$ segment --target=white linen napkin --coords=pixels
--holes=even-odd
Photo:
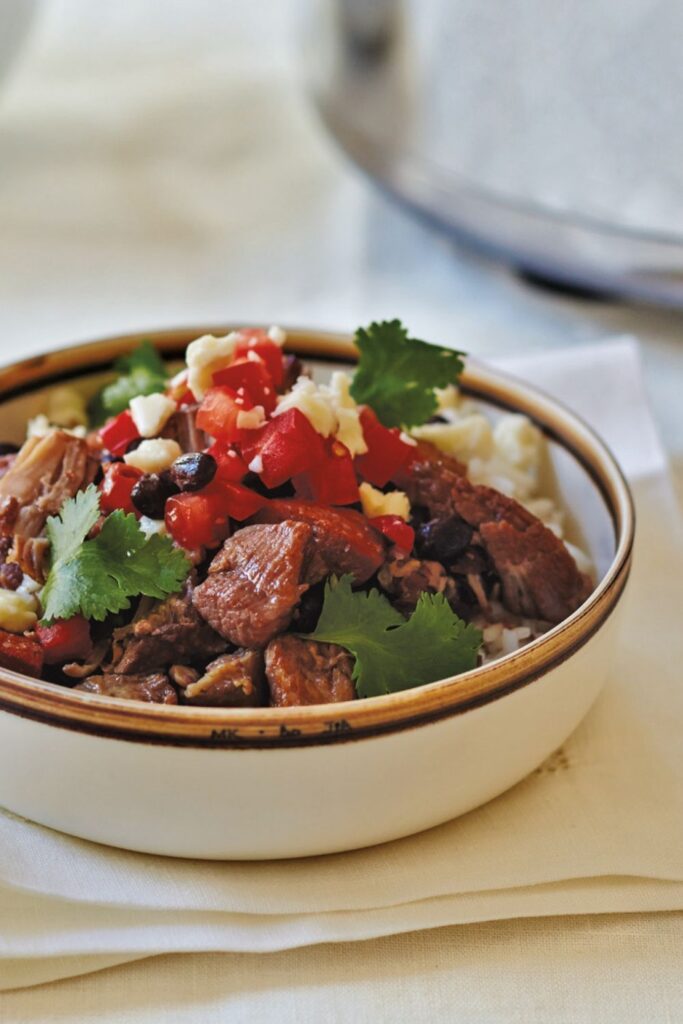
[[[583,724],[553,757],[513,790],[466,816],[419,835],[371,849],[299,861],[256,863],[221,863],[174,860],[110,849],[66,836],[0,811],[0,988],[30,985],[164,952],[213,950],[268,951],[328,941],[360,939],[441,925],[526,916],[683,909],[683,696],[678,667],[683,662],[683,635],[677,620],[683,565],[683,526],[667,473],[666,462],[644,398],[637,343],[627,338],[504,363],[506,368],[552,392],[585,416],[603,435],[621,460],[634,488],[638,514],[636,559],[621,640],[607,688]]]

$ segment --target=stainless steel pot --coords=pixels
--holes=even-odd
[[[536,274],[567,283],[683,307],[683,150],[677,109],[683,78],[678,41],[683,40],[683,7],[672,0],[573,0],[555,5],[538,0],[321,0],[311,7],[305,57],[312,94],[324,121],[348,154],[390,193],[464,240]]]

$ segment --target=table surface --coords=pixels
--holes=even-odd
[[[153,0],[104,7],[77,0],[45,2],[28,46],[0,96],[0,307],[3,313],[0,356],[4,360],[108,333],[186,323],[251,321],[350,329],[373,318],[400,316],[417,336],[452,343],[480,356],[580,345],[614,334],[633,333],[641,340],[647,387],[679,490],[683,496],[683,318],[680,314],[564,295],[531,285],[507,269],[491,265],[427,229],[378,194],[339,154],[310,109],[298,71],[301,7],[297,2],[196,1],[167,0],[161,25]],[[0,1020],[64,1020],[88,1004],[87,1020],[156,1020],[154,1006],[165,1007],[165,1020],[218,1020],[229,1007],[235,1020],[249,1019],[249,998],[259,986],[271,986],[285,1020],[312,1019],[324,1004],[335,1019],[380,1020],[379,995],[395,1019],[449,1020],[448,986],[469,985],[471,1020],[641,1020],[646,1009],[654,1020],[683,1020],[683,997],[674,988],[683,932],[679,915],[505,923],[386,940],[339,952],[341,971],[332,972],[333,952],[322,950],[254,958],[204,957],[187,970],[181,995],[171,983],[179,971],[177,958],[112,970],[101,975],[2,998]],[[537,966],[546,974],[530,986],[527,972]],[[331,1009],[342,992],[349,993],[345,1011]]]

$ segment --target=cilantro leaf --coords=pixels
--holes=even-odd
[[[145,340],[131,353],[118,359],[113,367],[119,375],[116,380],[102,388],[89,402],[89,414],[96,425],[102,422],[109,416],[118,414],[127,408],[131,399],[139,395],[149,395],[163,390],[167,380],[167,374],[162,360],[150,341]]]
[[[47,519],[47,535],[51,545],[51,567],[41,596],[45,621],[73,616],[79,612],[89,619],[104,620],[108,614],[130,608],[130,597],[141,595],[162,599],[179,590],[190,569],[189,562],[182,551],[174,547],[167,536],[155,535],[147,539],[139,527],[135,516],[118,510],[107,516],[98,535],[88,541],[87,535],[99,517],[99,493],[92,484],[86,490],[65,501],[58,516]]]
[[[426,422],[436,411],[438,406],[434,390],[455,383],[464,366],[462,352],[438,347],[417,339],[410,338],[406,329],[399,320],[372,323],[366,328],[359,328],[354,338],[360,353],[360,359],[351,387],[351,393],[356,401],[370,406],[385,426],[409,428]]]
[[[353,678],[359,697],[374,696],[407,689],[466,671],[476,666],[478,651],[482,641],[481,631],[467,624],[454,613],[442,595],[422,594],[412,615],[407,621],[379,591],[360,592],[351,590],[351,576],[344,576],[339,579],[333,577],[326,583],[323,608],[315,631],[305,638],[342,645],[355,657]]]
[[[77,492],[74,498],[66,501],[62,507],[59,517],[47,518],[46,531],[53,552],[59,551],[61,559],[66,562],[74,556],[85,538],[97,521],[100,514],[99,492],[94,485],[90,485],[85,490]]]

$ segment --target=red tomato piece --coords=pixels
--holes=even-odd
[[[284,379],[284,362],[281,348],[269,338],[266,332],[260,329],[239,331],[240,337],[236,344],[234,352],[235,359],[250,358],[250,353],[258,357],[265,365],[276,389],[281,387]]]
[[[349,451],[343,443],[329,438],[325,443],[325,458],[309,470],[295,477],[294,484],[298,495],[322,504],[331,505],[342,505],[353,504],[359,500],[358,484],[353,461]]]
[[[40,677],[43,665],[43,650],[37,639],[0,630],[0,666],[13,671],[26,674],[36,678]]]
[[[43,649],[44,660],[48,664],[56,664],[76,660],[84,660],[90,654],[92,647],[89,622],[81,615],[77,615],[65,620],[56,620],[48,625],[37,625],[36,634]]]
[[[247,395],[238,395],[233,388],[226,386],[216,386],[208,390],[196,414],[196,426],[212,437],[224,442],[231,443],[240,437],[241,431],[237,424],[240,412],[248,411],[253,408],[253,404]]]
[[[140,435],[129,410],[126,410],[107,422],[99,431],[99,436],[104,446],[112,455],[119,456],[125,454],[127,448],[130,443],[140,437]]]
[[[225,482],[216,479],[199,493],[209,492],[222,514],[240,522],[252,516],[267,504],[267,499],[254,491],[238,483]]]
[[[306,471],[325,459],[323,439],[315,430],[306,417],[294,407],[275,417],[258,430],[244,433],[241,446],[243,458],[252,469],[254,459],[260,459],[260,468],[254,470],[268,488],[276,487],[298,474]]]
[[[196,399],[192,391],[188,389],[186,389],[179,397],[175,399],[178,408],[181,409],[194,405],[196,403]]]
[[[382,487],[390,481],[398,470],[407,464],[415,449],[401,439],[399,430],[395,428],[390,429],[381,424],[372,410],[368,407],[363,407],[360,416],[365,441],[368,447],[368,452],[356,458],[356,468],[361,477],[376,486]]]
[[[411,526],[398,516],[394,515],[383,515],[369,519],[370,523],[386,536],[389,540],[402,550],[408,553],[412,551],[415,540],[415,531]]]
[[[216,547],[229,535],[230,530],[226,512],[221,509],[219,500],[215,493],[208,493],[206,488],[201,491],[183,493],[171,497],[167,500],[165,508],[165,521],[167,529],[177,544],[189,551],[201,547]]]
[[[139,518],[140,514],[133,504],[131,496],[132,489],[143,474],[138,469],[123,462],[117,462],[109,465],[104,472],[104,478],[99,486],[100,492],[100,509],[107,514],[121,508],[125,513],[133,513]]]
[[[217,464],[217,471],[214,479],[226,483],[240,483],[248,471],[247,464],[235,448],[216,441],[212,446],[206,449],[206,453],[212,456]]]
[[[254,406],[261,405],[267,415],[273,411],[276,405],[276,390],[271,376],[265,363],[258,358],[254,359],[243,358],[232,362],[229,366],[214,373],[213,378],[214,384],[218,386],[227,386],[231,388],[239,395],[246,393]]]

